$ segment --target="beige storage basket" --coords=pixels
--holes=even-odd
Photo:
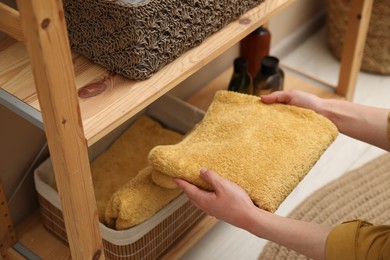
[[[390,0],[375,0],[374,3],[369,26],[363,57],[361,69],[365,71],[381,74],[390,74]],[[332,53],[340,60],[344,38],[347,26],[351,0],[328,0],[328,20],[327,43]]]
[[[229,0],[223,1],[211,0],[83,0],[64,0],[64,6],[70,41],[72,49],[82,54],[112,71],[131,79],[140,80],[148,78],[154,73],[186,51],[200,44],[203,40],[243,14],[250,9],[260,4],[263,0]]]
[[[144,222],[127,230],[118,231],[109,228],[100,223],[99,225],[102,236],[106,259],[157,259],[184,234],[200,220],[204,217],[204,213],[189,202],[186,196],[182,194],[158,212],[152,217]],[[41,214],[43,225],[50,231],[63,240],[67,242],[67,238],[59,195],[53,187],[55,182],[54,174],[51,165],[50,158],[35,170],[34,177],[36,188],[38,194]],[[181,133],[185,133],[192,129],[204,116],[204,112],[176,98],[169,96],[164,96],[149,106],[147,110],[140,113],[145,113],[151,117],[156,119],[166,127]],[[108,136],[109,142],[103,140],[102,144],[97,144],[90,152],[91,158],[95,157],[105,149],[111,143],[118,137],[121,131],[116,131],[112,136]]]

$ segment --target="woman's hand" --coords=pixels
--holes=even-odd
[[[214,192],[205,191],[181,179],[175,179],[175,183],[183,189],[192,203],[202,210],[207,214],[229,223],[238,227],[246,229],[248,224],[248,216],[250,213],[258,210],[248,195],[241,187],[219,176],[218,174],[211,170],[203,168],[200,172],[201,177],[214,188]]]
[[[261,96],[262,102],[267,104],[278,103],[283,103],[313,110],[332,121],[337,127],[340,132],[351,137],[376,146],[386,150],[390,152],[390,144],[388,136],[388,120],[390,123],[389,109],[377,108],[363,105],[340,99],[323,99],[311,94],[296,90],[291,90],[287,91],[280,91],[274,92],[268,95]]]
[[[215,193],[202,190],[191,184],[181,179],[175,179],[176,184],[182,188],[189,198],[191,202],[208,214],[233,225],[246,230],[259,237],[270,240],[297,251],[315,259],[322,259],[325,255],[325,241],[332,227],[325,225],[321,225],[294,220],[279,216],[263,210],[255,206],[245,191],[237,185],[221,177],[213,171],[206,169],[202,169],[200,175],[207,182],[215,189]]]
[[[281,103],[295,106],[310,109],[316,112],[321,114],[324,104],[325,100],[318,97],[312,94],[297,90],[290,90],[288,91],[277,91],[270,94],[261,96],[261,102],[268,104],[277,103]]]

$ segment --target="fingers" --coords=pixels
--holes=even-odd
[[[206,191],[201,189],[194,185],[184,180],[180,179],[174,179],[174,182],[180,187],[181,187],[186,194],[189,200],[197,207],[204,211],[207,215],[214,216],[218,210],[216,210],[219,206],[215,204],[218,196],[218,192],[222,186],[221,181],[225,180],[219,176],[219,175],[212,171],[205,168],[200,170],[200,176],[208,183],[214,188],[215,192]]]
[[[184,180],[180,179],[174,179],[174,181],[177,185],[183,189],[183,190],[191,200],[196,202],[198,205],[202,205],[202,201],[206,201],[216,197],[214,196],[224,190],[224,185],[228,182],[213,171],[203,167],[200,171],[200,176],[209,184],[213,187],[215,192],[211,192],[200,189],[196,186]]]
[[[187,196],[190,202],[199,208],[199,206],[195,198],[199,196],[195,195],[200,191],[197,187],[191,184],[184,180],[180,179],[174,179],[174,181],[179,187],[183,189],[184,193],[186,193]]]
[[[216,194],[217,192],[223,191],[225,186],[229,184],[229,181],[223,178],[215,172],[212,170],[206,168],[202,168],[200,171],[200,176],[211,186],[212,186]],[[205,193],[203,194],[210,194],[210,192],[200,189],[194,185],[184,180],[180,179],[176,178],[178,179],[174,179],[174,182],[185,191],[188,195],[195,196],[203,192]]]
[[[215,192],[222,190],[223,186],[223,184],[225,180],[212,170],[206,168],[202,168],[200,171],[200,176],[209,184],[214,188]]]
[[[199,207],[202,203],[202,201],[208,200],[207,199],[209,195],[210,197],[213,193],[206,191],[200,189],[194,185],[184,180],[180,179],[174,179],[174,181],[177,185],[183,189],[183,190],[187,195],[189,199],[193,202]]]
[[[278,103],[282,103],[286,104],[290,103],[292,97],[291,96],[289,92],[281,91],[275,91],[277,92],[273,92],[270,94],[261,96],[261,100],[262,102],[267,104]]]
[[[210,194],[210,192],[200,189],[196,186],[182,179],[177,178],[173,181],[180,187],[181,187],[188,196],[195,199],[200,196],[204,196],[208,194]],[[214,172],[203,167],[200,171],[200,176],[209,184],[215,189],[220,186],[219,184],[221,177]]]
[[[213,171],[205,168],[200,169],[200,175],[206,182],[212,186],[215,192],[211,192],[203,190],[192,184],[184,180],[180,179],[175,179],[174,182],[180,187],[181,187],[188,197],[195,205],[204,210],[206,208],[204,204],[206,204],[210,201],[215,199],[218,193],[223,190],[223,183],[225,180]]]
[[[200,189],[186,181],[181,179],[176,178],[174,181],[178,186],[184,190],[184,192],[188,194],[189,195],[195,194],[200,191]]]

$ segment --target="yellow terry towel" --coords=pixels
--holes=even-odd
[[[226,91],[218,91],[214,99],[201,123],[181,142],[175,145],[158,146],[152,149],[149,155],[149,160],[154,169],[153,174],[153,181],[162,186],[171,187],[175,185],[170,177],[179,177],[205,189],[212,189],[199,176],[199,168],[206,167],[214,170],[223,177],[234,182],[245,189],[256,205],[273,213],[309,171],[327,148],[334,140],[338,133],[336,126],[324,117],[310,110],[282,104],[276,104],[268,105],[261,103],[258,97]]]
[[[152,181],[151,176],[152,169],[150,166],[140,171],[138,175],[128,182],[112,196],[107,205],[105,216],[106,224],[109,227],[119,230],[126,229],[141,223],[151,217],[181,193],[181,189],[167,189],[157,185]]]
[[[164,128],[157,122],[147,116],[143,115],[134,122],[109,148],[91,163],[91,170],[99,217],[99,220],[104,224],[105,216],[105,210],[112,195],[124,185],[138,174],[138,172],[148,166],[148,162],[147,158],[150,150],[157,145],[172,144],[179,142],[183,137],[181,134]],[[154,186],[149,188],[154,188]]]

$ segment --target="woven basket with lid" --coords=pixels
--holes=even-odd
[[[366,43],[365,45],[361,69],[365,71],[381,74],[390,74],[390,0],[375,0],[374,3],[369,26]],[[351,0],[328,0],[328,20],[327,43],[332,53],[340,60],[342,50],[343,42],[347,26]]]
[[[228,0],[224,1],[214,0],[142,0],[132,4],[130,0],[63,0],[68,31],[72,50],[82,54],[94,62],[103,66],[111,71],[122,75],[130,79],[139,80],[147,79],[164,66],[174,60],[184,52],[199,45],[206,38],[221,29],[229,23],[239,18],[242,14],[260,4],[264,0]]]

